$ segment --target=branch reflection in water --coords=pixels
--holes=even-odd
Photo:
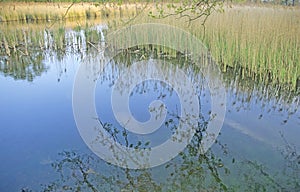
[[[277,149],[260,146],[264,149],[277,152],[277,158],[283,160],[279,167],[270,166],[256,159],[245,158],[245,154],[231,147],[232,140],[222,138],[224,131],[212,149],[205,154],[200,154],[198,146],[202,136],[201,132],[205,129],[209,119],[209,103],[206,99],[209,94],[205,88],[205,82],[198,70],[191,64],[188,56],[184,53],[167,53],[173,51],[162,47],[153,47],[153,45],[148,45],[144,47],[135,47],[123,51],[114,58],[110,66],[105,68],[104,75],[98,79],[98,89],[102,84],[113,85],[120,72],[134,61],[147,60],[152,57],[158,59],[164,59],[185,70],[189,76],[194,82],[199,82],[196,93],[200,96],[201,108],[201,114],[199,118],[199,125],[195,135],[186,149],[170,162],[155,168],[140,170],[123,169],[106,163],[94,155],[74,150],[67,150],[60,153],[60,157],[51,165],[54,171],[58,173],[58,177],[52,182],[43,185],[38,191],[202,191],[241,191],[245,190],[252,191],[298,191],[300,187],[299,181],[300,175],[299,167],[300,163],[299,145],[291,143],[286,137],[288,133],[284,130],[279,133],[275,132],[282,141],[282,145],[276,145]],[[269,113],[279,113],[283,115],[280,121],[284,125],[290,122],[299,122],[299,94],[284,91],[280,86],[276,87],[260,82],[254,82],[248,79],[241,79],[238,73],[233,75],[229,70],[223,76],[230,97],[229,101],[231,113],[255,110],[259,107],[260,111],[256,118],[261,122]],[[66,51],[59,55],[59,49],[52,49],[49,43],[47,51],[43,52],[45,60],[51,60],[58,65],[58,80],[63,73],[68,73],[67,67],[63,66],[62,58],[71,57],[78,60],[84,59],[88,61],[86,67],[97,74],[99,65],[88,65],[94,63],[100,63],[105,58],[102,51],[106,44],[100,43],[94,43],[83,38],[83,33],[79,32],[66,34],[67,39],[64,45]],[[122,130],[108,120],[100,119],[110,136],[123,144],[133,148],[147,148],[153,144],[146,141],[140,142],[136,140],[131,140],[127,131]],[[137,86],[132,93],[132,97],[138,98],[140,93],[148,92],[157,93],[160,98],[166,100],[172,96],[172,89],[159,83],[147,82]],[[165,124],[166,128],[172,129],[178,121],[176,114],[169,112],[169,117]],[[13,75],[25,66],[16,66],[14,72],[5,73],[18,77],[27,77],[27,75]],[[233,119],[232,127],[237,124],[238,119]],[[31,191],[30,187],[24,187],[22,191]],[[39,69],[46,69],[42,61]],[[249,124],[248,130],[255,130]],[[244,144],[256,144],[253,141]],[[25,70],[26,73],[31,70]]]

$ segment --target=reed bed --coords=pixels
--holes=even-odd
[[[89,3],[86,2],[84,3],[33,3],[35,2],[25,3],[20,2],[12,3],[0,2],[0,22],[7,22],[16,21],[26,23],[33,22],[38,23],[47,21],[48,22],[59,20],[63,20],[68,19],[68,20],[89,19],[101,18],[103,19],[108,18],[112,18],[129,17],[134,15],[144,6],[142,3],[136,4],[122,4],[122,5],[114,3],[95,3],[97,2]]]
[[[275,5],[256,5],[235,5],[231,6],[225,5],[223,12],[215,12],[209,16],[204,28],[202,25],[202,20],[195,21],[190,23],[184,18],[178,16],[161,19],[156,19],[150,18],[146,15],[135,20],[134,23],[157,22],[179,27],[192,33],[200,39],[205,44],[223,72],[228,71],[228,68],[232,68],[233,73],[241,75],[242,78],[251,78],[252,80],[266,84],[280,85],[280,89],[283,89],[300,93],[300,7],[290,7]],[[155,6],[151,7],[147,10],[155,13]],[[182,43],[182,38],[177,40]]]
[[[265,84],[278,84],[281,88],[292,90],[297,92],[300,86],[300,7],[293,8],[281,7],[245,5],[241,6],[226,7],[223,13],[213,13],[208,19],[205,25],[205,31],[200,21],[194,21],[189,26],[185,19],[174,18],[158,19],[152,19],[148,17],[148,12],[156,6],[149,5],[148,9],[144,10],[144,15],[140,15],[133,21],[129,24],[151,22],[159,22],[177,26],[189,31],[201,39],[207,47],[224,73],[229,69],[243,78],[250,78],[257,82],[261,82]],[[81,20],[69,19],[60,24],[63,26],[61,30],[70,27],[84,27],[87,34],[89,25],[86,19],[90,17],[101,18],[95,22],[97,23],[105,21],[108,25],[110,30],[114,30],[124,23],[125,18],[134,17],[142,8],[143,4],[126,4],[122,5],[114,4],[101,4],[101,5],[90,3],[77,3],[67,12],[66,17],[70,18],[79,17],[85,19]],[[18,19],[20,15],[29,14],[34,15],[45,14],[50,14],[55,15],[59,18],[63,17],[71,3],[36,3],[22,5],[18,2],[15,6],[7,3],[6,7],[1,7],[1,17],[10,20]],[[32,35],[35,37],[24,39],[24,25],[20,28],[19,32],[10,32],[14,30],[8,25],[1,28],[0,40],[2,41],[1,54],[8,55],[17,50],[15,47],[23,41],[31,42],[35,41],[43,48],[43,29],[44,25],[39,24],[36,32],[29,33],[40,33]],[[63,49],[63,35],[58,34],[57,41],[57,49]],[[26,46],[22,46],[18,48],[25,54]],[[53,37],[57,36],[55,30],[53,30]],[[37,8],[29,9],[33,4]],[[86,15],[88,9],[90,16]],[[19,27],[15,24],[12,28]],[[179,38],[177,42],[182,42]],[[171,53],[172,56],[177,53]],[[165,50],[157,50],[161,52]]]
[[[194,34],[198,35],[201,34],[203,40],[218,63],[222,66],[224,73],[229,67],[241,73],[243,77],[247,75],[255,80],[267,83],[281,84],[290,87],[295,90],[299,87],[300,71],[300,8],[268,7],[236,6],[232,8],[226,8],[224,13],[215,13],[207,20],[205,35],[203,28],[195,26],[191,27]]]

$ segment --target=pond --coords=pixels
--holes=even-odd
[[[273,84],[266,81],[255,81],[229,66],[226,72],[222,72],[204,45],[187,31],[165,24],[154,24],[126,25],[118,30],[113,29],[105,22],[97,22],[85,28],[69,28],[53,30],[39,28],[38,33],[23,30],[16,36],[22,36],[23,40],[15,49],[2,47],[2,54],[0,60],[0,111],[1,117],[0,152],[0,191],[300,191],[300,113],[299,109],[300,99],[299,92],[285,89],[279,84]]]

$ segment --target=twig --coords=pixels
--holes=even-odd
[[[66,16],[71,8],[75,3],[76,2],[71,2],[73,3],[69,5],[67,9],[62,18],[63,21],[66,17]],[[45,28],[49,29],[58,21],[60,20],[58,19],[56,19],[55,22],[54,22],[48,27]]]

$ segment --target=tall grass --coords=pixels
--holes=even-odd
[[[243,5],[245,6],[234,6],[231,8],[225,8],[224,13],[213,13],[208,19],[205,25],[205,31],[200,21],[196,21],[188,25],[184,19],[178,19],[170,18],[154,20],[146,16],[152,7],[144,11],[145,14],[138,17],[132,23],[159,22],[177,26],[189,31],[199,37],[209,49],[214,58],[224,72],[231,68],[234,73],[238,74],[243,78],[251,78],[256,81],[266,84],[279,84],[283,88],[287,88],[295,91],[300,85],[300,8],[274,7],[256,7]],[[80,3],[74,5],[67,14],[68,18],[84,17],[85,18],[94,17],[103,18],[109,16],[105,20],[110,28],[116,28],[124,23],[124,18],[132,17],[138,13],[143,5],[133,4],[125,4],[121,6],[117,4],[102,4]],[[41,16],[41,18],[48,18],[56,17],[61,18],[70,4],[64,3],[58,4],[50,3],[48,4],[32,4],[42,6],[29,9],[30,5],[23,6],[17,3],[15,8],[11,4],[7,4],[8,8],[1,7],[2,11],[0,15],[9,20],[17,19],[23,15],[31,15],[35,18],[42,13],[49,16]],[[14,44],[23,40],[24,34],[20,32],[16,35],[8,30],[9,26],[1,27],[2,54],[8,55],[17,50]],[[79,20],[68,19],[72,26],[81,25]],[[37,38],[38,34],[35,38],[30,38],[32,42]],[[43,40],[36,40],[43,45]],[[26,51],[26,46],[21,49]],[[47,7],[53,5],[53,9]],[[6,29],[8,35],[4,35]],[[85,25],[86,19],[82,25]],[[14,9],[17,11],[10,11]]]
[[[297,85],[297,78],[299,82],[300,74],[300,8],[291,9],[280,7],[273,8],[271,7],[258,7],[238,6],[240,7],[226,8],[224,13],[215,13],[209,18],[206,24],[206,31],[204,35],[203,28],[194,25],[191,27],[193,32],[198,35],[201,34],[202,38],[214,57],[221,66],[223,71],[226,71],[228,67],[232,68],[239,72],[244,76],[246,75],[258,81],[265,81],[265,83],[277,83],[288,86],[295,90]]]
[[[264,5],[235,5],[224,7],[224,12],[214,12],[208,19],[203,28],[201,20],[193,22],[189,24],[185,18],[177,16],[163,19],[152,19],[146,16],[138,19],[133,23],[157,22],[177,26],[192,33],[204,42],[224,73],[228,68],[232,68],[234,73],[238,74],[243,78],[250,78],[255,81],[267,84],[279,84],[282,89],[296,91],[300,89],[300,7],[292,7]],[[152,6],[148,11],[154,11]],[[178,42],[183,41],[179,39]]]
[[[122,4],[122,5],[115,3],[99,3],[95,2],[87,3],[65,3],[36,3],[32,2],[28,3],[16,2],[4,3],[6,2],[0,2],[0,22],[7,22],[16,21],[26,23],[34,22],[38,23],[46,21],[47,22],[69,19],[70,20],[87,19],[102,18],[100,19],[127,17],[135,15],[140,8],[144,4]]]

